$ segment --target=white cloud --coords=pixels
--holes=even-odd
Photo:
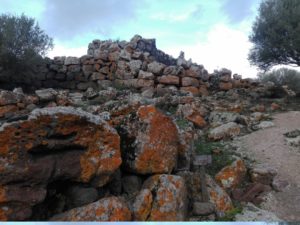
[[[180,50],[184,50],[186,58],[192,58],[193,61],[203,65],[209,72],[213,72],[214,69],[219,69],[224,67],[230,69],[233,73],[237,73],[243,75],[243,77],[256,77],[257,71],[255,67],[250,66],[249,62],[247,58],[250,47],[251,49],[251,44],[248,40],[248,32],[245,32],[244,28],[245,28],[244,24],[239,28],[231,28],[223,24],[217,24],[207,33],[207,37],[205,41],[200,41],[194,45],[176,46],[176,47],[164,49],[167,53],[171,54],[176,57],[179,55]]]
[[[58,45],[60,44],[56,45],[55,45],[53,50],[49,52],[47,56],[51,58],[54,58],[56,56],[74,56],[79,57],[87,54],[87,47],[79,47],[71,48],[65,47],[62,45]]]

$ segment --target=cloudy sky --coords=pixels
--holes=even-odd
[[[49,57],[66,55],[67,56],[80,56],[86,54],[88,43],[95,39],[105,40],[110,39],[130,40],[136,33],[146,38],[156,38],[157,47],[167,53],[177,57],[182,49],[187,59],[192,58],[193,62],[201,64],[211,72],[215,69],[219,69],[225,67],[231,69],[235,73],[241,74],[245,77],[255,77],[257,73],[256,67],[250,67],[247,57],[251,44],[248,40],[252,24],[257,14],[260,0],[145,0],[19,0],[0,0],[0,13],[9,13],[19,15],[23,13],[28,16],[35,18],[48,35],[54,38],[55,49],[48,53]]]

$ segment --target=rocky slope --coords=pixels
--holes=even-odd
[[[135,36],[130,42],[94,41],[89,45],[88,55],[80,58],[70,57],[58,57],[41,67],[35,77],[25,81],[13,82],[10,84],[23,86],[32,81],[32,92],[26,95],[21,88],[0,91],[0,220],[103,221],[176,221],[228,220],[234,219],[234,215],[241,211],[244,203],[259,205],[263,200],[263,195],[275,188],[273,180],[276,175],[272,170],[262,169],[251,166],[243,156],[234,151],[230,143],[232,139],[272,125],[271,113],[286,109],[290,101],[297,101],[287,87],[276,87],[271,83],[264,85],[250,79],[243,79],[238,75],[232,75],[230,71],[225,69],[210,75],[203,67],[185,59],[183,53],[176,60],[156,48],[154,40]],[[196,160],[199,155],[212,155],[212,163],[206,166],[206,174],[202,177]],[[207,189],[207,199],[201,189],[204,185]],[[275,216],[270,216],[271,220],[278,220]]]

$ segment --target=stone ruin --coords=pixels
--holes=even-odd
[[[239,75],[232,75],[230,70],[225,69],[209,74],[204,67],[184,58],[184,52],[176,59],[155,48],[155,39],[145,39],[137,35],[129,41],[103,41],[95,40],[89,44],[87,55],[80,57],[56,57],[39,66],[34,74],[24,77],[6,77],[4,71],[0,72],[0,86],[14,90],[0,90],[0,221],[32,220],[71,221],[192,221],[220,220],[235,208],[234,201],[258,204],[262,201],[261,195],[273,189],[279,190],[284,188],[273,182],[277,172],[265,169],[249,168],[242,159],[234,157],[230,162],[223,159],[213,175],[206,173],[203,181],[193,161],[202,144],[210,145],[235,138],[240,135],[260,129],[268,123],[269,113],[280,110],[286,106],[285,98],[273,103],[273,98],[278,96],[278,91],[273,84],[262,84],[250,79],[244,79]],[[209,150],[213,157],[212,166],[216,167],[215,159],[228,150],[216,148]],[[201,186],[207,186],[208,201],[203,198]],[[280,90],[287,95],[292,96],[287,87]],[[16,86],[31,90],[29,94]],[[262,213],[253,205],[257,213]]]

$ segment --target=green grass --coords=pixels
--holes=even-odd
[[[202,155],[211,154],[212,156],[212,164],[206,167],[206,169],[207,173],[213,176],[226,166],[232,163],[234,160],[230,151],[224,149],[224,143],[220,142],[206,142],[202,140],[198,140],[195,144],[195,148],[196,154]],[[217,154],[214,154],[212,150],[219,149],[221,153]]]
[[[176,123],[180,129],[184,129],[188,127],[189,126],[189,122],[185,119],[178,119],[177,118]]]
[[[224,216],[218,219],[218,221],[233,221],[235,220],[235,216],[240,213],[242,212],[242,207],[238,206],[227,212],[226,212]]]

